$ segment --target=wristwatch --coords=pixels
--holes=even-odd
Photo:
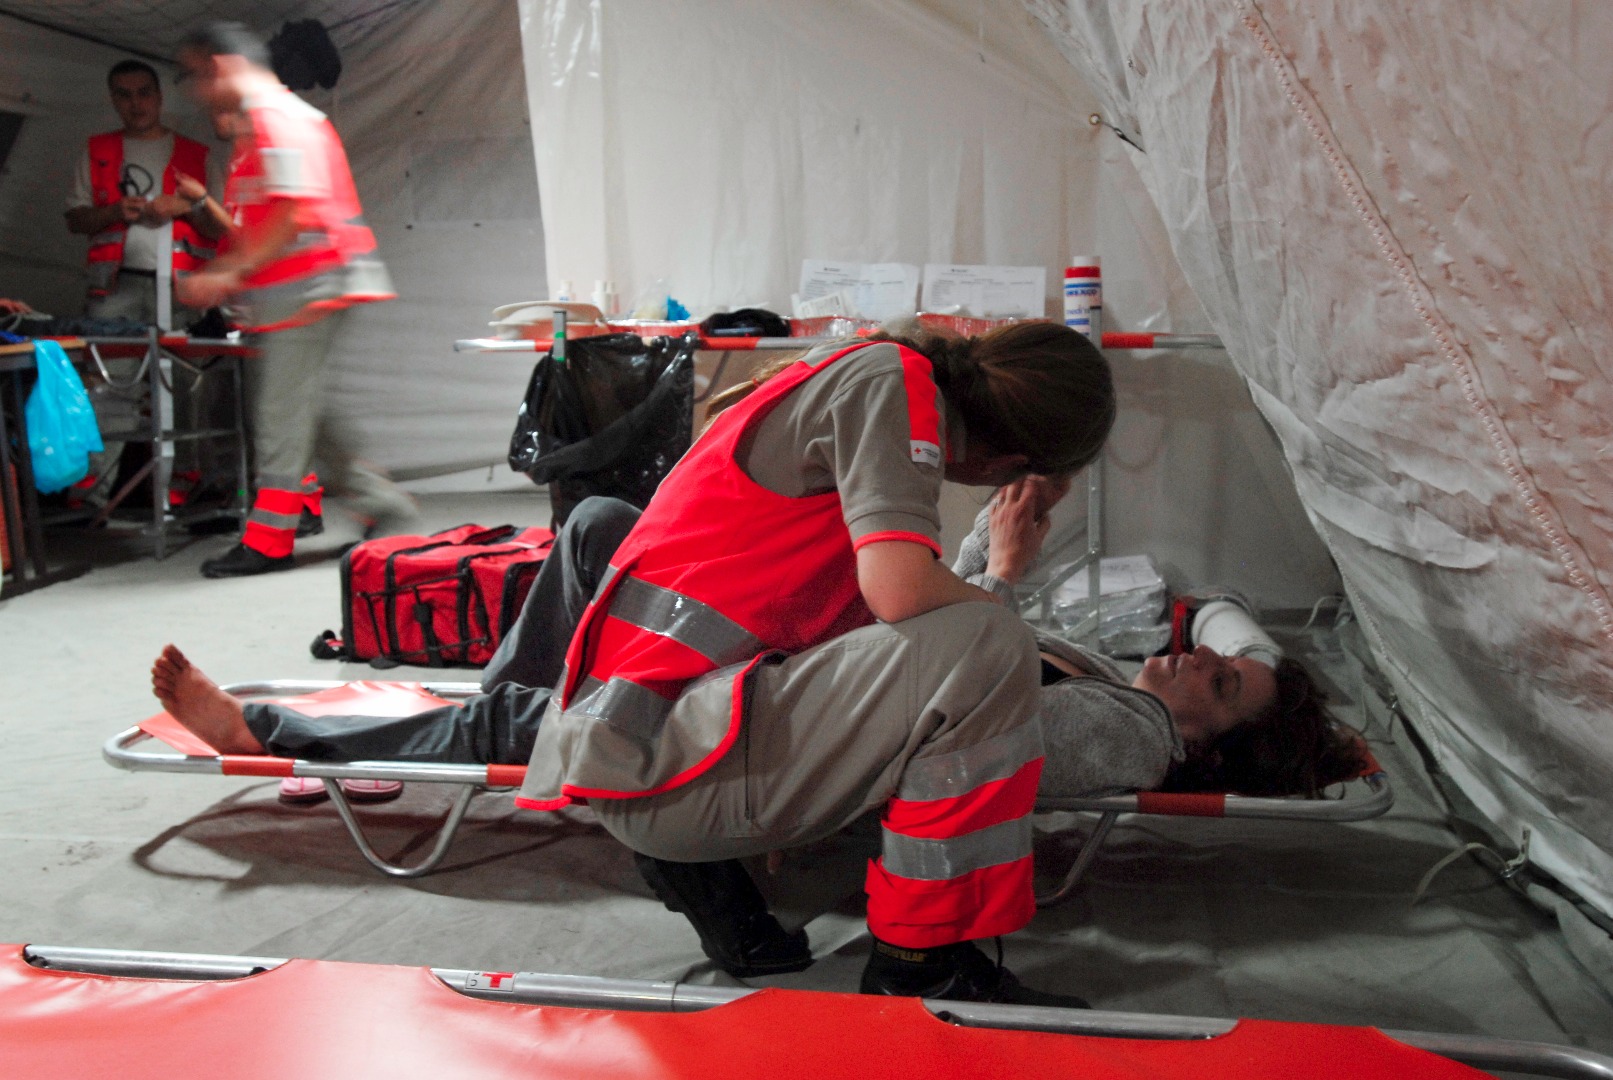
[[[187,213],[193,213],[203,208],[207,203],[209,196],[205,194],[192,201],[188,209]]]

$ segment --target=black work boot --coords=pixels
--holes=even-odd
[[[294,569],[295,565],[294,556],[272,557],[238,543],[222,556],[204,561],[201,566],[202,576],[209,578],[223,578],[249,576],[278,571]]]
[[[299,520],[295,534],[297,538],[303,538],[320,534],[324,532],[323,518],[321,514],[316,514],[305,507],[300,511]]]
[[[863,994],[910,996],[932,999],[1031,1005],[1067,1008],[1090,1008],[1089,1004],[1079,997],[1038,991],[1025,986],[999,962],[993,962],[970,941],[920,950],[904,949],[876,939],[859,987]]]
[[[804,930],[787,934],[770,911],[750,875],[738,860],[704,863],[677,863],[635,853],[635,862],[644,879],[668,909],[685,915],[698,933],[703,951],[719,969],[740,978],[801,971],[814,962]]]

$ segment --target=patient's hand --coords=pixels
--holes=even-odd
[[[989,520],[989,549],[986,573],[1010,584],[1017,584],[1036,560],[1050,527],[1047,511],[1062,493],[1050,496],[1046,477],[1028,477],[1000,488],[993,498]],[[1066,477],[1063,490],[1069,489]]]

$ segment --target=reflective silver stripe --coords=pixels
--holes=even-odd
[[[583,681],[570,705],[563,714],[567,719],[582,718],[602,721],[640,740],[651,741],[657,736],[673,702],[646,688],[625,679],[614,677],[604,684],[590,676]]]
[[[614,565],[608,564],[606,570],[602,576],[594,595],[595,600],[605,592],[620,572],[619,568]]]
[[[912,801],[929,801],[960,796],[987,783],[1008,778],[1030,761],[1044,755],[1040,722],[1032,721],[1010,731],[952,753],[931,757],[915,757],[908,762],[899,785],[896,797]]]
[[[300,513],[286,514],[271,512],[259,509],[253,509],[246,520],[277,529],[293,529],[297,527],[300,521]]]
[[[1030,855],[1033,831],[1029,815],[950,839],[926,839],[910,837],[884,828],[882,847],[882,865],[891,874],[914,880],[941,881],[956,878],[975,870],[1012,862]]]
[[[762,642],[736,623],[711,607],[676,592],[649,583],[629,575],[615,591],[608,610],[611,616],[673,640],[699,653],[719,667],[749,659],[765,649]]]

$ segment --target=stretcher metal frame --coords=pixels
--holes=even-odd
[[[760,992],[750,987],[696,986],[674,982],[517,972],[491,972],[432,967],[429,972],[449,989],[469,997],[503,1003],[628,1011],[690,1013],[718,1007]],[[958,1026],[1125,1039],[1202,1040],[1229,1034],[1238,1023],[1228,1019],[933,1000],[923,1001],[928,1011]],[[27,963],[49,970],[123,978],[213,981],[243,978],[271,970],[289,962],[281,958],[31,945],[22,950]],[[1613,1058],[1581,1047],[1497,1037],[1380,1029],[1391,1039],[1480,1070],[1499,1070],[1575,1080],[1613,1080]]]
[[[1369,820],[1387,813],[1394,803],[1394,794],[1387,772],[1371,757],[1361,773],[1342,782],[1347,787],[1358,782],[1368,790],[1366,796],[1310,799],[1297,796],[1281,797],[1260,797],[1223,793],[1179,793],[1145,792],[1090,798],[1041,798],[1036,801],[1035,812],[1092,811],[1100,815],[1059,886],[1050,892],[1036,894],[1038,908],[1050,907],[1066,899],[1076,888],[1121,814],[1145,814],[1179,816],[1345,822]]]
[[[526,765],[419,763],[360,761],[347,763],[319,762],[263,755],[194,755],[138,749],[139,743],[156,738],[135,724],[110,738],[103,746],[102,755],[108,763],[123,770],[275,778],[296,777],[321,779],[339,816],[365,860],[382,873],[395,878],[417,878],[429,874],[442,863],[475,794],[492,789],[518,787],[525,777]],[[372,845],[351,803],[336,780],[361,779],[450,784],[459,788],[427,855],[412,866],[387,860]],[[348,685],[342,680],[269,680],[226,685],[223,690],[242,700],[261,700],[299,696]],[[481,693],[477,683],[428,682],[419,684],[425,691],[452,703]]]

